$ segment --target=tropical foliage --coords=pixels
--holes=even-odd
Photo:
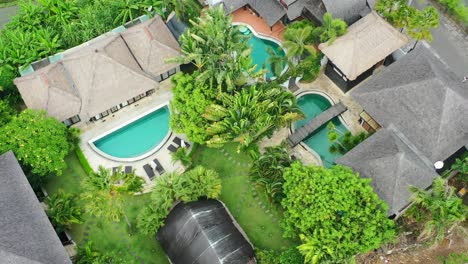
[[[170,125],[173,130],[178,133],[184,133],[193,142],[201,144],[204,144],[208,137],[206,130],[209,125],[209,121],[201,116],[203,115],[207,107],[215,102],[216,94],[216,90],[209,88],[207,84],[197,80],[198,74],[197,72],[191,75],[187,74],[179,73],[172,78],[174,85],[172,91],[174,96],[171,102],[171,106]]]
[[[86,244],[78,246],[76,255],[74,257],[74,263],[77,264],[97,264],[116,263],[111,255],[103,253],[95,249],[94,245],[92,241],[88,241]]]
[[[66,193],[60,190],[56,193],[50,196],[45,199],[46,208],[46,212],[52,224],[55,228],[57,232],[65,231],[65,229],[69,229],[72,224],[77,224],[82,223],[82,216],[81,208],[76,204],[77,198],[75,195]]]
[[[284,144],[273,147],[269,147],[265,148],[265,152],[262,154],[255,153],[253,156],[253,163],[249,173],[256,185],[264,191],[271,204],[276,203],[280,203],[284,195],[282,190],[282,186],[284,182],[283,175],[285,168],[287,168],[291,165],[292,161],[285,145]]]
[[[455,163],[452,165],[451,170],[454,171],[454,170],[458,171],[461,175],[460,179],[465,182],[468,182],[468,155],[465,157],[456,159]]]
[[[333,123],[334,122],[330,122],[327,126],[328,130],[328,139],[330,143],[329,151],[332,153],[339,153],[344,155],[346,153],[370,136],[367,132],[358,132],[355,136],[349,131],[344,132],[339,130]]]
[[[387,218],[387,206],[374,192],[368,179],[363,179],[353,173],[351,169],[343,166],[335,166],[329,169],[313,166],[305,166],[296,161],[290,168],[285,169],[283,189],[285,197],[281,202],[285,211],[283,225],[286,237],[294,237],[300,234],[303,243],[299,248],[307,263],[337,262],[347,260],[358,253],[367,252],[378,247],[383,243],[392,239],[394,235],[393,222]]]
[[[411,6],[408,6],[407,1],[403,0],[378,0],[375,6],[376,11],[380,14],[390,23],[396,27],[401,28],[406,28],[408,35],[417,40],[425,40],[432,41],[432,36],[430,32],[430,28],[437,28],[439,24],[439,17],[437,11],[433,6],[429,6],[422,10],[419,10]]]
[[[130,224],[124,210],[125,202],[125,197],[141,191],[144,183],[143,179],[137,176],[133,173],[123,173],[120,169],[114,173],[109,169],[99,166],[98,171],[91,173],[83,180],[82,185],[84,191],[80,197],[85,201],[85,208],[86,213],[105,218],[112,221],[119,221],[123,215],[129,226]]]
[[[253,143],[265,136],[270,136],[277,127],[289,126],[293,122],[302,118],[303,114],[297,105],[295,96],[291,93],[283,90],[280,86],[266,85],[258,85],[244,88],[240,92],[236,92],[232,95],[225,93],[220,95],[221,103],[209,105],[203,116],[212,122],[207,129],[207,133],[210,137],[207,143],[210,146],[217,147],[228,142],[239,142],[241,147],[248,147]]]
[[[0,128],[0,154],[12,149],[18,160],[32,173],[39,176],[45,176],[49,174],[55,174],[60,175],[66,167],[64,159],[70,149],[70,145],[68,141],[68,132],[66,126],[55,119],[47,116],[44,111],[26,110],[14,117],[9,123]]]
[[[409,187],[412,194],[411,200],[417,205],[424,209],[429,215],[429,219],[425,224],[424,231],[420,234],[419,238],[423,240],[431,238],[434,238],[436,242],[444,238],[447,234],[461,223],[466,220],[468,209],[463,203],[462,199],[456,196],[454,188],[448,185],[447,181],[439,177],[434,179],[431,190],[425,190],[414,187]]]
[[[186,202],[195,201],[201,198],[207,198],[214,199],[218,198],[221,192],[221,180],[218,174],[213,170],[206,169],[198,165],[197,167],[180,175],[174,174],[167,174],[157,179],[151,195],[151,203],[141,211],[138,217],[138,221],[137,225],[139,230],[145,234],[155,234],[159,228],[163,225],[164,220],[168,215],[173,204],[178,201]]]
[[[191,156],[190,158],[188,151],[187,153],[187,148],[182,147],[178,149],[177,150],[176,152],[172,153],[172,160],[173,162],[180,161],[184,167],[190,167],[192,163]]]
[[[255,66],[252,66],[252,59],[250,55],[251,49],[247,48],[246,39],[237,28],[232,26],[232,21],[230,17],[225,15],[222,5],[217,8],[210,8],[196,21],[191,21],[192,27],[185,32],[180,36],[182,56],[178,58],[174,58],[171,60],[183,63],[191,63],[197,68],[200,73],[196,78],[200,81],[206,84],[210,88],[216,88],[219,93],[227,91],[231,92],[243,86],[247,82],[249,78],[258,79],[263,75],[263,71],[256,71]]]
[[[11,107],[9,102],[5,100],[0,100],[0,128],[4,125],[11,121],[12,118],[16,115],[16,111]]]
[[[256,258],[259,264],[304,264],[304,258],[296,247],[291,247],[282,251],[268,250],[263,250],[261,249],[256,251]]]
[[[316,28],[314,34],[315,35],[319,36],[320,42],[323,43],[328,42],[328,45],[329,44],[333,43],[336,38],[346,33],[347,31],[347,23],[340,19],[334,19],[331,14],[327,12],[327,13],[324,14],[323,19],[322,26]]]

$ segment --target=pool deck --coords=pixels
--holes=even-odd
[[[171,143],[175,136],[186,140],[185,135],[172,133],[162,145],[159,150],[147,157],[137,161],[127,162],[110,160],[99,154],[90,146],[88,142],[96,137],[105,133],[127,121],[132,120],[151,110],[168,103],[173,97],[172,90],[172,85],[170,78],[160,83],[160,88],[151,95],[142,99],[137,102],[122,109],[96,122],[80,122],[78,127],[82,130],[80,146],[90,165],[95,171],[101,165],[107,168],[122,166],[132,166],[138,176],[140,176],[146,181],[144,192],[151,190],[155,180],[158,176],[158,172],[151,182],[143,168],[144,164],[152,164],[152,160],[157,158],[167,173],[174,172],[182,173],[185,169],[180,162],[173,163],[171,153],[167,148]]]
[[[244,23],[249,25],[254,28],[256,32],[262,35],[273,38],[280,42],[284,41],[283,35],[286,28],[281,22],[277,22],[271,29],[263,18],[256,15],[248,9],[241,8],[232,13],[232,21],[236,23]]]
[[[340,115],[345,125],[353,134],[364,130],[359,122],[359,115],[363,110],[361,106],[351,98],[350,94],[346,94],[337,86],[322,72],[317,79],[310,83],[306,83],[296,82],[299,89],[293,93],[297,96],[303,93],[312,92],[324,95],[333,101],[334,104],[341,102],[349,109]],[[308,150],[308,147],[302,143],[292,148],[291,153],[303,161],[304,164],[309,165],[322,165],[320,158],[314,153]],[[286,140],[286,139],[291,133],[290,128],[282,128],[274,133],[271,138],[266,138],[259,142],[259,146],[261,150],[269,146],[275,146]]]

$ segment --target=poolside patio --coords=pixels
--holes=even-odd
[[[172,86],[170,78],[160,83],[160,88],[150,95],[133,104],[122,109],[110,115],[105,118],[95,122],[80,122],[78,127],[82,130],[80,147],[92,168],[96,170],[101,165],[107,168],[131,166],[135,169],[137,175],[142,177],[146,183],[144,191],[149,191],[153,185],[154,179],[159,175],[155,171],[155,178],[151,181],[142,167],[146,164],[152,164],[153,159],[158,159],[166,172],[183,172],[184,168],[180,162],[173,163],[171,153],[167,148],[173,141],[176,136],[186,141],[185,135],[175,134],[170,131],[166,140],[156,152],[141,160],[129,162],[115,161],[105,157],[98,153],[90,146],[89,141],[130,120],[132,120],[151,110],[168,103],[172,99],[173,95],[171,91]]]
[[[281,42],[284,41],[283,35],[286,28],[281,22],[278,22],[270,28],[266,22],[263,18],[256,15],[250,10],[246,8],[241,8],[232,13],[232,19],[234,23],[244,23],[249,25],[254,28],[257,33],[273,38]]]

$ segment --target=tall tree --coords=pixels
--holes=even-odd
[[[286,34],[285,39],[283,45],[287,50],[287,56],[291,58],[295,58],[297,60],[302,59],[306,51],[312,54],[315,54],[315,49],[312,45],[308,44],[308,40],[312,33],[312,27],[303,27],[305,28],[288,29],[288,34]]]
[[[317,166],[305,166],[297,161],[285,170],[283,190],[286,197],[281,201],[285,211],[282,224],[285,229],[285,236],[294,237],[300,234],[304,244],[298,248],[308,261],[315,263],[323,263],[327,262],[335,263],[347,260],[356,254],[367,252],[394,238],[393,221],[387,218],[387,206],[374,192],[370,184],[370,179],[362,179],[349,168],[342,166],[335,166],[329,169]]]
[[[466,220],[468,212],[467,207],[463,203],[462,199],[456,196],[454,188],[448,185],[447,181],[439,177],[434,179],[432,186],[432,190],[426,190],[414,187],[409,187],[412,194],[411,200],[421,207],[429,213],[429,219],[425,224],[424,231],[420,234],[419,238],[422,239],[434,238],[436,242],[444,238],[448,231],[449,232]]]
[[[290,125],[293,122],[301,119],[303,115],[297,104],[295,96],[291,93],[274,84],[263,84],[265,85],[252,86],[235,93],[234,95],[224,94],[220,95],[222,104],[214,104],[209,106],[206,110],[204,117],[213,122],[207,129],[207,134],[212,137],[206,142],[210,146],[216,147],[229,142],[239,142],[242,147],[249,147],[252,143],[257,141],[267,135],[271,135],[276,128]]]
[[[198,74],[197,72],[191,75],[187,74],[179,73],[172,78],[172,82],[174,85],[173,89],[172,89],[174,96],[170,104],[171,109],[170,124],[171,128],[176,132],[186,134],[189,140],[200,144],[204,144],[208,137],[206,131],[209,125],[209,122],[202,115],[207,107],[215,102],[216,96],[216,90],[210,89],[207,84],[197,80]]]
[[[22,112],[8,123],[0,128],[0,154],[12,149],[20,163],[25,166],[34,174],[41,176],[45,176],[51,174],[61,175],[62,171],[66,168],[65,157],[69,153],[70,146],[67,138],[68,134],[66,126],[54,118],[47,117],[45,111],[27,110]]]
[[[318,34],[320,36],[320,40],[322,43],[327,42],[330,44],[333,43],[336,38],[346,33],[347,29],[347,23],[340,19],[334,19],[331,14],[327,12],[328,13],[324,13],[322,26],[319,27],[314,30],[318,31],[314,34]]]
[[[261,154],[255,153],[253,156],[253,164],[249,172],[256,185],[263,189],[268,198],[271,203],[280,203],[284,195],[282,190],[282,186],[284,182],[283,176],[284,170],[291,165],[292,161],[285,145],[283,144],[273,147],[269,147],[265,148],[265,152]]]
[[[118,172],[112,173],[110,169],[107,169],[100,165],[97,172],[92,173],[82,181],[84,192],[81,196],[86,202],[84,207],[86,212],[93,215],[106,218],[112,221],[119,221],[122,216],[124,217],[130,227],[130,223],[124,211],[125,201],[125,197],[141,191],[143,187],[144,180],[133,173],[126,173]]]
[[[64,192],[60,190],[60,191],[52,195],[47,197],[45,201],[46,206],[46,212],[53,226],[56,228],[57,232],[60,232],[71,227],[72,224],[78,224],[83,222],[82,217],[81,208],[76,204],[77,198],[75,195]]]
[[[252,59],[250,55],[250,50],[247,46],[246,38],[237,28],[232,26],[232,21],[230,16],[226,16],[221,5],[219,7],[207,9],[203,16],[196,21],[191,21],[192,27],[186,31],[180,36],[182,56],[171,60],[183,63],[191,63],[196,66],[200,73],[197,77],[197,80],[207,83],[209,87],[217,89],[219,93],[226,91],[232,92],[245,84],[249,78],[257,79],[263,76],[264,71],[256,71],[255,65],[252,66]]]

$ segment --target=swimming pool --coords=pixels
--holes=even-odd
[[[107,134],[92,142],[98,150],[109,156],[122,159],[126,159],[139,157],[145,154],[154,152],[169,132],[169,110],[167,106],[165,106],[143,116],[116,130]]]
[[[325,167],[329,167],[333,165],[335,160],[342,155],[340,154],[334,154],[329,151],[330,143],[328,139],[328,132],[327,123],[322,126],[313,133],[306,139],[303,142],[320,156],[322,162]],[[322,95],[314,93],[308,93],[298,97],[298,104],[300,108],[305,114],[306,118],[295,123],[294,128],[300,128],[313,118],[327,109],[332,105],[330,101]],[[331,120],[339,131],[345,132],[348,130],[337,117],[336,117]]]
[[[252,34],[251,30],[244,26],[240,26],[239,29],[243,34],[251,36],[247,44],[252,47],[252,51],[251,55],[253,60],[252,65],[257,64],[256,72],[264,68],[268,69],[266,74],[267,78],[271,78],[275,76],[274,75],[271,69],[271,65],[267,62],[270,55],[267,50],[271,47],[274,53],[283,57],[286,55],[282,47],[278,44],[272,41],[268,40],[264,38],[258,37],[254,34]]]

